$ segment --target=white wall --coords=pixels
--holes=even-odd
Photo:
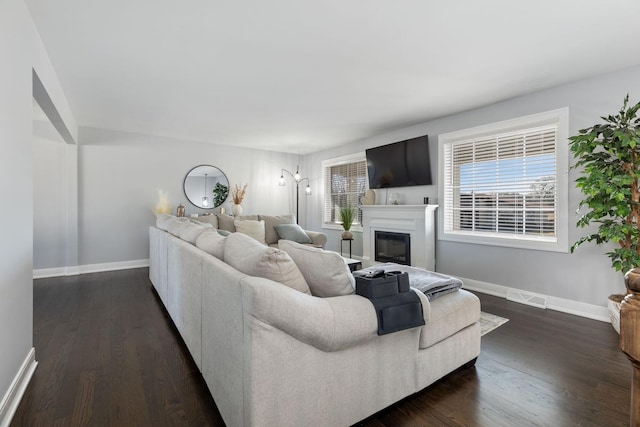
[[[285,187],[278,186],[281,168],[294,169],[300,156],[288,154],[240,148],[90,128],[80,128],[78,161],[79,165],[79,265],[87,265],[148,259],[148,226],[155,223],[155,217],[152,211],[158,200],[158,190],[167,191],[174,212],[179,202],[185,206],[187,214],[208,212],[190,204],[183,193],[183,181],[186,174],[196,165],[210,164],[222,170],[229,180],[230,186],[248,184],[248,189],[243,204],[244,214],[262,213],[275,215],[295,212],[295,203],[291,193],[291,186]],[[230,213],[230,203],[224,205]]]
[[[321,160],[362,151],[367,148],[426,134],[430,137],[431,167],[435,185],[400,189],[396,190],[405,196],[407,204],[420,203],[426,195],[437,203],[438,170],[437,165],[438,154],[437,139],[438,134],[449,132],[564,107],[570,108],[570,135],[597,122],[600,116],[618,111],[626,94],[630,92],[632,101],[640,101],[640,66],[543,91],[470,111],[427,122],[383,135],[305,156],[304,167],[312,172],[316,186],[321,182]],[[513,249],[482,245],[457,243],[438,240],[436,244],[436,267],[438,271],[475,280],[602,306],[609,294],[623,291],[622,274],[614,272],[606,255],[607,247],[583,246],[573,254]],[[578,216],[574,214],[581,196],[574,184],[577,171],[570,171],[569,209],[569,239],[572,243],[587,232],[574,226]],[[321,199],[317,197],[307,219],[309,227],[317,230],[322,226]],[[339,250],[339,231],[330,231],[329,246]],[[361,235],[357,235],[354,246],[361,255]],[[379,200],[384,198],[384,192],[377,191]]]
[[[66,127],[70,136],[76,132],[71,114],[57,78],[25,4],[22,0],[8,0],[0,2],[0,124],[0,143],[2,151],[0,158],[0,185],[4,208],[0,210],[3,237],[0,241],[0,337],[0,400],[0,424],[7,423],[20,397],[21,389],[29,379],[29,373],[19,370],[25,364],[27,369],[35,367],[32,357],[33,313],[33,186],[32,123],[33,71],[39,75],[48,95],[50,107],[62,106],[57,114],[58,125]]]
[[[30,18],[23,2],[19,0],[8,0],[0,3],[0,101],[0,141],[2,152],[0,159],[0,183],[3,207],[0,211],[0,222],[3,236],[0,240],[0,357],[0,399],[5,395],[32,346],[32,172],[31,147],[32,81],[31,68],[33,36],[29,31]]]
[[[49,112],[55,111],[58,126],[66,128],[69,137],[76,133],[75,125],[59,82],[26,6],[22,0],[7,0],[0,3],[0,57],[2,64],[0,69],[0,144],[2,151],[0,158],[0,185],[4,208],[0,210],[0,221],[3,237],[0,241],[0,333],[0,419],[0,425],[8,423],[35,366],[33,355],[33,159],[32,151],[33,83],[33,72],[40,76],[40,96],[47,96]]]
[[[66,221],[67,191],[67,183],[66,179],[68,166],[66,159],[67,144],[63,140],[58,132],[49,121],[34,120],[33,125],[33,198],[34,217],[33,224],[33,269],[41,269],[67,266],[67,225]]]

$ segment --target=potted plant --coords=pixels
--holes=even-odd
[[[576,179],[576,185],[581,191],[584,197],[580,202],[578,211],[584,207],[588,209],[580,217],[577,224],[580,228],[597,224],[597,229],[590,234],[582,237],[571,246],[571,252],[583,243],[594,242],[599,245],[605,243],[614,243],[614,249],[607,253],[615,270],[624,273],[632,268],[640,266],[640,191],[638,178],[640,174],[640,119],[637,115],[640,103],[629,107],[627,94],[619,114],[602,117],[604,122],[579,131],[578,135],[570,137],[570,149],[576,160],[574,168],[582,168],[582,175]],[[608,304],[614,329],[619,332],[619,305],[625,295],[610,295]]]
[[[353,234],[349,231],[353,223],[354,215],[355,213],[352,207],[347,206],[340,208],[340,217],[342,224],[344,230],[342,234],[342,239],[349,240],[353,240]]]

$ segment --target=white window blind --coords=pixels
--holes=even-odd
[[[323,163],[324,187],[324,212],[323,216],[325,224],[340,224],[340,208],[349,206],[354,208],[356,215],[354,219],[354,225],[358,226],[362,224],[362,212],[357,208],[360,199],[364,194],[368,188],[366,162],[364,154],[360,155],[328,160]]]
[[[442,148],[443,200],[443,234],[471,237],[471,242],[475,236],[492,239],[530,241],[555,244],[559,242],[562,220],[566,215],[566,194],[561,194],[560,189],[566,187],[566,179],[560,172],[559,164],[566,161],[566,148],[566,141],[559,138],[560,120],[548,120],[544,123],[501,132],[489,133],[451,138],[443,138]],[[488,243],[488,239],[478,243]]]

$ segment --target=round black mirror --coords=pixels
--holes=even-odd
[[[206,209],[212,209],[221,205],[226,201],[229,191],[229,183],[225,174],[219,168],[209,165],[199,165],[190,170],[185,177],[183,186],[185,195],[191,204],[199,208]]]

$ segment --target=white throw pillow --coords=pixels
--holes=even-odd
[[[303,275],[289,255],[280,249],[269,247],[242,233],[233,233],[227,237],[224,249],[224,261],[238,270],[248,275],[270,279],[307,294],[311,293]]]
[[[343,258],[337,252],[326,251],[322,249],[300,244],[289,240],[279,240],[279,248],[288,253],[294,261],[302,273],[313,295],[320,297],[329,297],[345,295],[354,293],[355,287],[355,280]]]
[[[179,237],[183,240],[195,245],[197,238],[204,232],[209,229],[214,229],[210,225],[206,226],[199,224],[195,224],[190,222],[179,231]]]
[[[235,220],[234,225],[236,229],[236,232],[242,233],[251,237],[261,243],[265,243],[265,221],[245,220]]]
[[[225,259],[224,258],[224,253],[226,238],[218,233],[216,229],[210,228],[198,236],[195,243],[197,247],[221,260]]]

